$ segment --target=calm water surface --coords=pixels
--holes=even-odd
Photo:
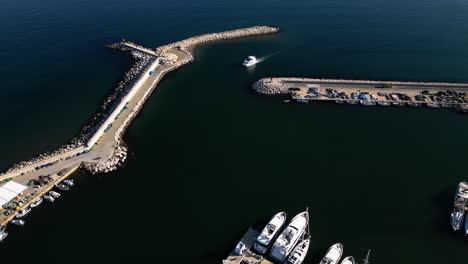
[[[104,263],[218,263],[234,246],[248,226],[261,228],[274,213],[284,209],[291,217],[308,206],[311,214],[312,245],[305,263],[317,263],[331,243],[343,242],[346,254],[361,259],[371,247],[373,263],[467,263],[466,250],[468,243],[461,233],[452,233],[448,222],[454,190],[458,181],[466,179],[467,167],[466,160],[468,117],[450,110],[365,107],[316,103],[307,105],[283,104],[281,98],[255,95],[249,86],[259,78],[273,76],[422,81],[467,81],[468,55],[468,1],[421,1],[322,1],[208,1],[98,1],[19,0],[1,2],[0,18],[1,98],[0,168],[66,143],[93,113],[103,98],[114,87],[131,64],[129,56],[102,48],[105,44],[125,38],[150,47],[154,47],[194,35],[260,24],[280,26],[282,31],[277,35],[214,43],[196,49],[196,62],[168,75],[162,82],[126,134],[131,153],[130,160],[117,173],[95,176],[76,173],[77,187],[53,204],[45,204],[30,215],[24,228],[10,228],[10,235],[0,248],[3,262],[28,263],[36,262]],[[246,55],[261,56],[276,54],[249,71],[238,65]]]

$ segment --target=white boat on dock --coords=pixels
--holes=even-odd
[[[71,179],[66,179],[68,180],[64,180],[63,183],[71,187],[74,186],[74,181]]]
[[[286,263],[291,264],[301,264],[305,258],[307,254],[309,248],[310,242],[310,238],[309,238],[302,240],[294,249],[289,256]]]
[[[25,209],[19,210],[15,217],[16,218],[21,218],[27,215],[31,210],[31,208],[27,208]]]
[[[1,232],[0,235],[0,242],[2,242],[8,235],[8,233],[6,232]]]
[[[286,221],[286,213],[284,212],[280,212],[275,215],[265,227],[257,238],[256,241],[254,245],[254,249],[260,253],[264,254],[266,253],[268,248],[274,240],[285,223]]]
[[[55,200],[55,198],[51,195],[47,194],[43,196],[46,201],[50,202],[54,202]]]
[[[464,210],[457,208],[456,208],[452,211],[451,216],[451,224],[454,231],[458,231],[461,227],[463,223],[465,212]]]
[[[355,261],[353,257],[351,256],[347,256],[349,257],[344,258],[341,262],[340,264],[355,264]]]
[[[40,205],[43,201],[43,197],[39,197],[38,199],[30,204],[30,208],[34,208]]]
[[[341,243],[337,243],[337,244],[332,245],[328,250],[325,256],[321,261],[320,264],[338,264],[343,252],[343,247]]]
[[[280,262],[285,262],[286,258],[291,252],[299,240],[304,234],[308,225],[309,219],[309,215],[307,210],[295,216],[284,230],[280,235],[273,245],[270,254],[271,257]]]
[[[49,194],[50,195],[54,198],[57,198],[61,196],[61,194],[57,192],[53,191],[50,191]]]
[[[25,224],[25,221],[20,219],[14,219],[16,220],[12,220],[11,223],[15,225],[22,226]]]

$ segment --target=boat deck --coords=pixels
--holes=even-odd
[[[237,254],[235,248],[231,252],[227,258],[223,260],[223,264],[238,264],[242,263],[257,264],[274,264],[262,256],[256,253],[251,250],[255,241],[259,234],[259,232],[251,228],[249,228],[242,238],[238,243],[242,242],[246,245],[246,250],[241,255]]]

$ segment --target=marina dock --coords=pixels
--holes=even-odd
[[[231,252],[227,258],[223,260],[223,264],[239,264],[243,263],[248,264],[274,264],[263,257],[264,256],[259,255],[252,251],[252,248],[255,241],[259,234],[259,232],[251,228],[249,228],[242,238]],[[238,246],[244,244],[245,248],[242,253],[238,251]]]
[[[301,103],[306,103],[314,101],[329,101],[341,104],[345,103],[369,106],[379,105],[384,106],[408,106],[412,107],[427,106],[433,108],[447,108],[454,107],[464,112],[468,111],[468,83],[436,83],[414,82],[379,81],[349,80],[317,79],[294,78],[265,78],[256,82],[252,87],[259,93],[272,95],[277,94],[286,94],[290,95],[292,100]]]

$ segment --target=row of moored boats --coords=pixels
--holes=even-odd
[[[29,207],[19,210],[15,217],[10,223],[15,225],[22,226],[25,224],[25,220],[21,219],[30,213],[32,209],[38,207],[45,200],[49,202],[53,202],[62,195],[55,191],[50,191],[50,192],[32,202]],[[63,181],[63,183],[56,184],[55,187],[60,190],[65,191],[69,190],[74,184],[74,180],[68,179]],[[0,242],[4,240],[8,235],[6,231],[6,226],[0,226]]]
[[[458,231],[462,226],[464,222],[465,234],[468,235],[468,216],[465,220],[465,215],[468,208],[468,183],[464,182],[460,182],[457,189],[454,200],[454,208],[451,214],[451,224],[454,231]]]
[[[285,228],[287,214],[284,212],[277,213],[264,228],[256,239],[254,245],[254,249],[259,253],[264,255],[268,254],[275,262],[290,264],[301,264],[305,258],[310,245],[309,218],[309,214],[307,210],[304,212],[300,213],[293,218]],[[337,243],[330,247],[320,264],[355,264],[354,258],[349,256],[340,261],[343,254],[343,247],[341,243]]]

